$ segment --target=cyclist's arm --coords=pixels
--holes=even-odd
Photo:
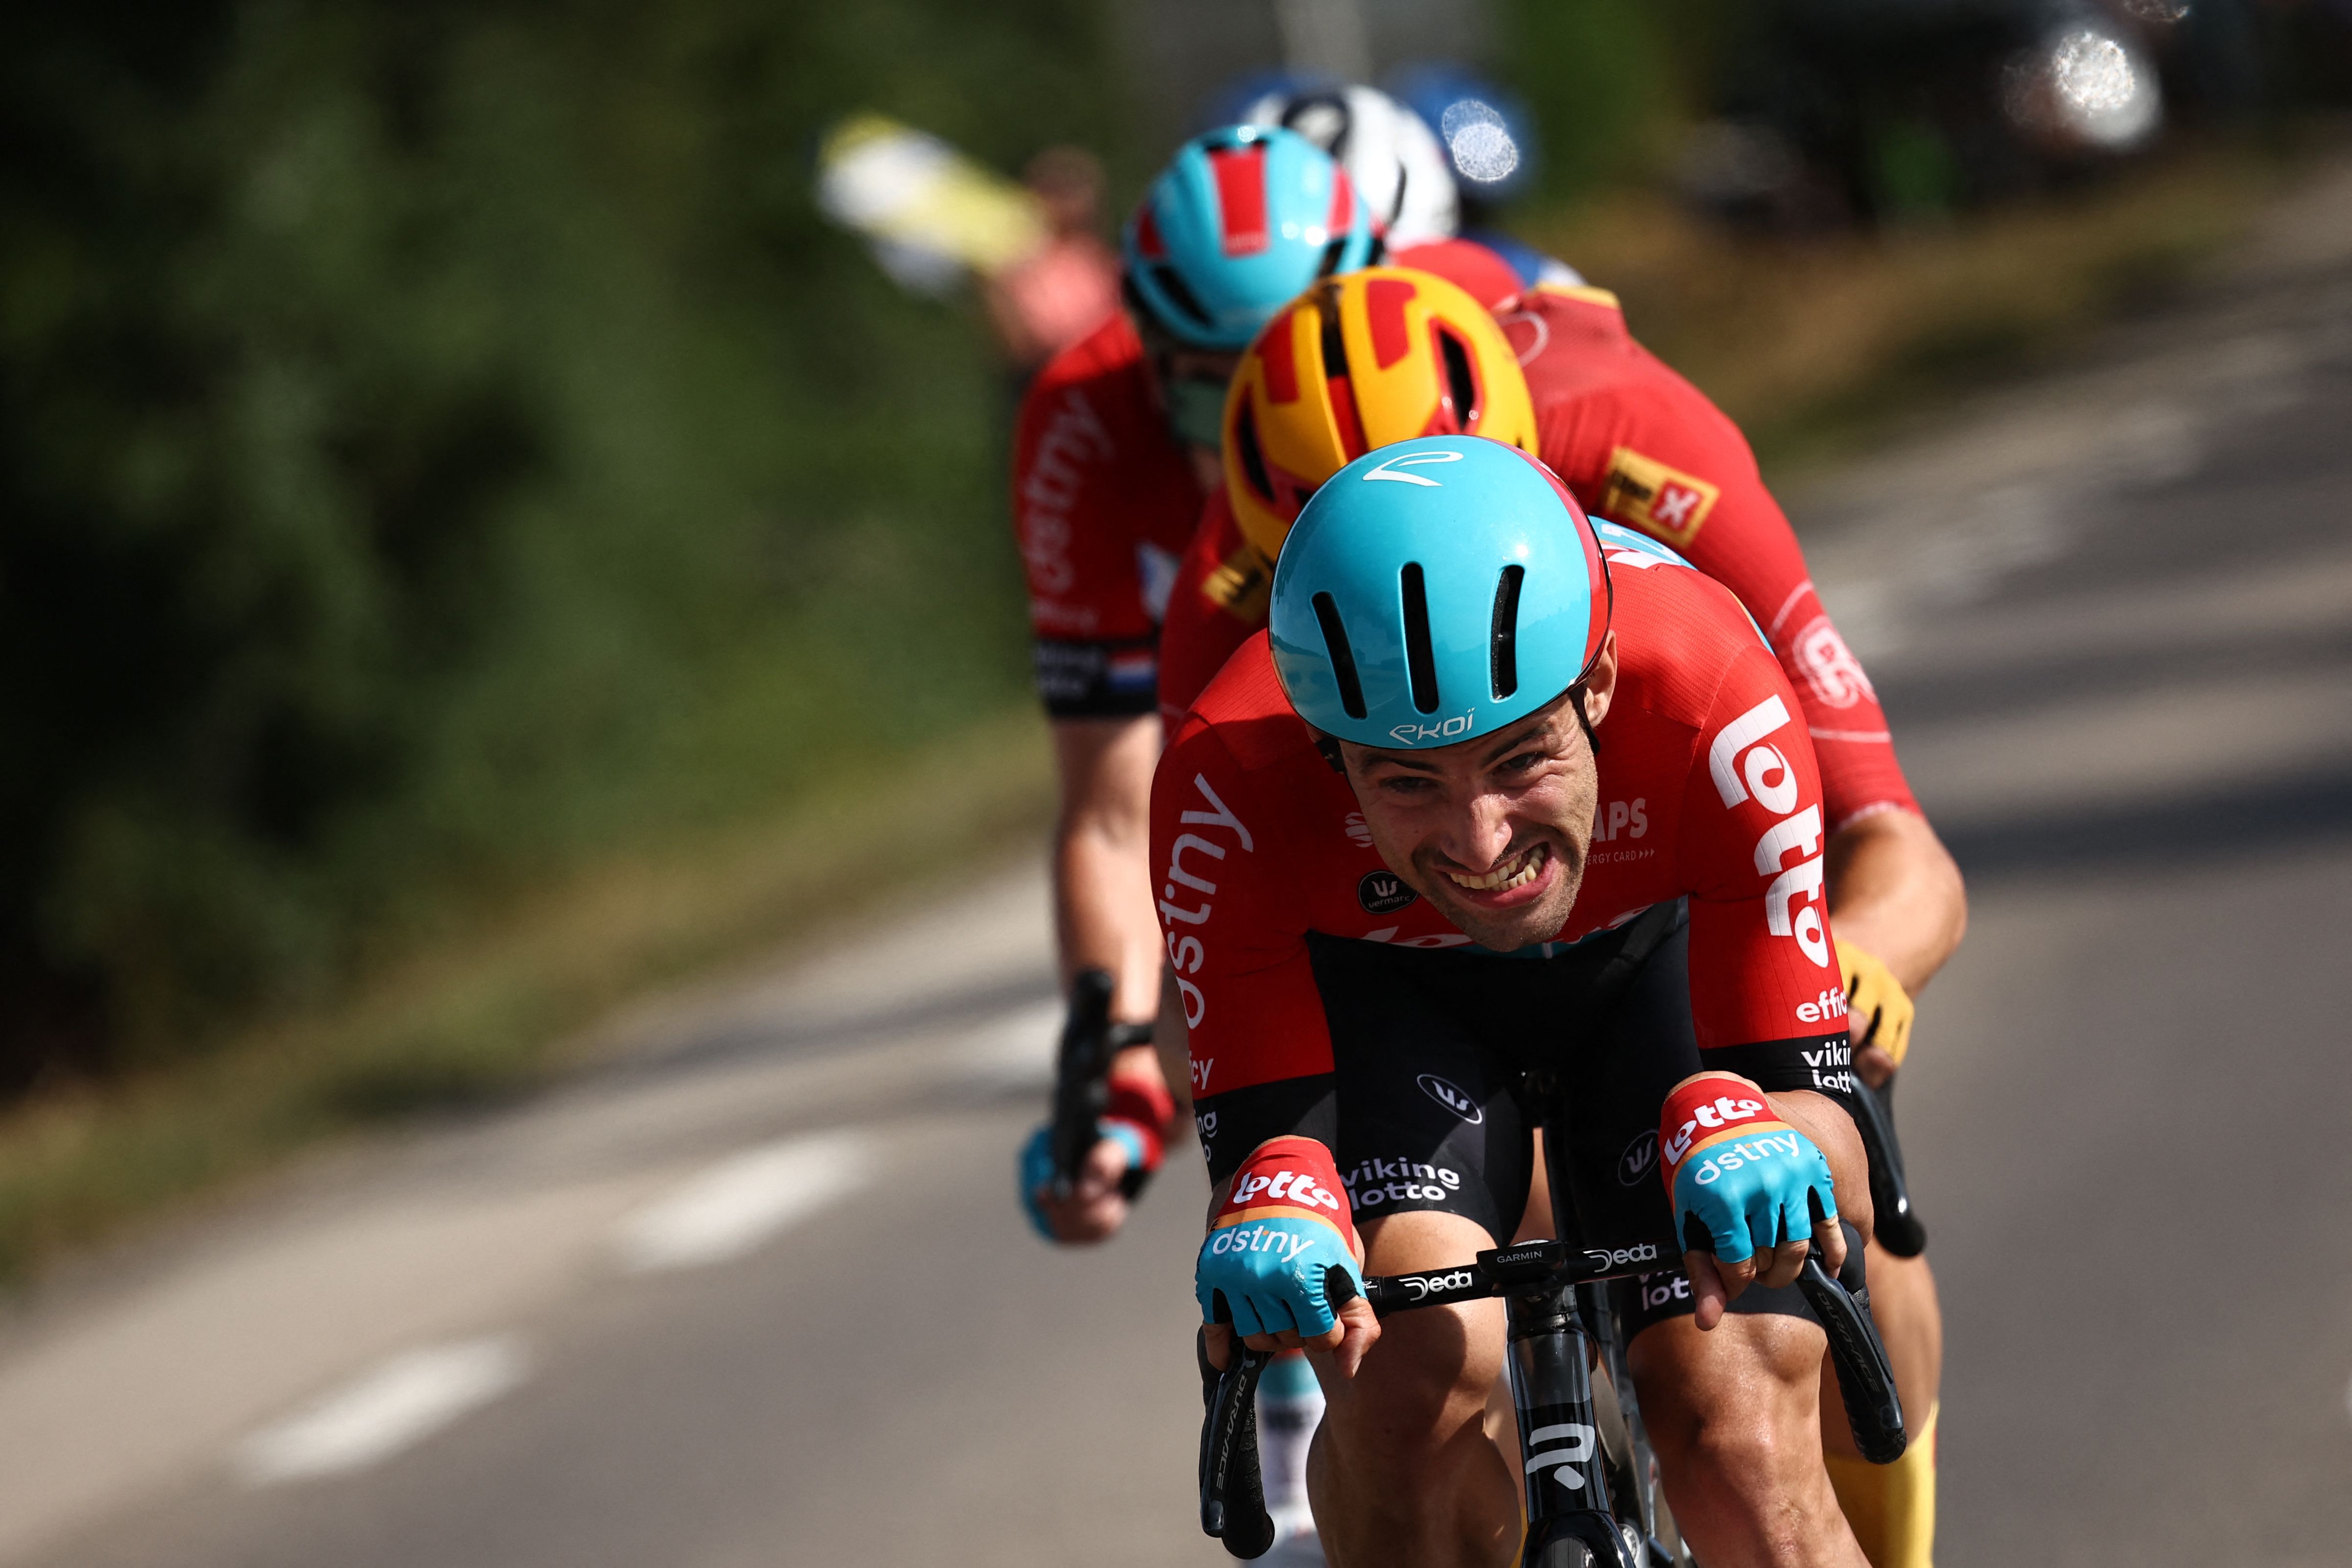
[[[1269,1149],[1297,1151],[1302,1138],[1320,1146],[1312,1162],[1328,1167],[1338,1134],[1328,1029],[1288,883],[1305,869],[1284,860],[1296,841],[1272,801],[1260,799],[1211,728],[1197,716],[1186,719],[1162,758],[1153,786],[1151,864],[1161,883],[1159,905],[1167,952],[1186,1014],[1195,1119],[1213,1183],[1207,1224],[1212,1242],[1234,1218],[1234,1186]],[[1311,1347],[1336,1351],[1339,1375],[1350,1376],[1380,1333],[1377,1320],[1360,1297],[1336,1307],[1328,1332],[1304,1335],[1295,1329],[1249,1338],[1254,1349]],[[1205,1351],[1213,1365],[1225,1365],[1233,1332],[1218,1321],[1205,1327]],[[1334,1172],[1326,1185],[1348,1202]]]
[[[1958,867],[1925,818],[1899,807],[1861,816],[1832,833],[1828,846],[1827,876],[1831,906],[1839,936],[1869,951],[1886,966],[1906,992],[1916,996],[1958,947],[1967,925],[1966,892]]]
[[[1919,810],[1895,752],[1885,716],[1868,678],[1818,598],[1792,527],[1765,484],[1744,436],[1697,389],[1655,360],[1629,393],[1590,399],[1573,416],[1595,423],[1574,442],[1583,451],[1607,449],[1629,475],[1596,474],[1583,480],[1596,497],[1615,498],[1625,515],[1612,519],[1662,537],[1738,596],[1768,637],[1802,713],[1819,762],[1825,819],[1834,829],[1826,869],[1829,897],[1842,939],[1873,954],[1907,992],[1916,992],[1955,950],[1966,926],[1966,900],[1958,869]],[[1669,497],[1690,506],[1696,528],[1680,537],[1659,512],[1664,497],[1635,497],[1659,476],[1643,458],[1696,483]]]
[[[1150,790],[1161,733],[1157,716],[1148,715],[1056,719],[1051,727],[1062,800],[1055,831],[1054,892],[1060,971],[1065,988],[1077,970],[1098,967],[1113,977],[1112,1019],[1120,1022],[1150,1023],[1158,1011],[1161,949],[1148,868]],[[1150,1046],[1139,1046],[1120,1053],[1112,1074],[1161,1076]]]
[[[1297,849],[1274,802],[1260,799],[1213,729],[1196,715],[1184,722],[1161,758],[1152,787],[1150,862],[1164,945],[1186,1020],[1196,1124],[1213,1183],[1221,1189],[1250,1152],[1270,1138],[1301,1134],[1330,1145],[1338,1135],[1328,1029],[1306,946],[1306,928],[1287,884],[1305,871],[1289,858]]]
[[[1699,737],[1682,811],[1683,881],[1691,889],[1689,975],[1694,1024],[1703,1068],[1738,1075],[1762,1089],[1783,1122],[1810,1139],[1828,1163],[1837,1214],[1868,1236],[1871,1221],[1865,1160],[1850,1114],[1851,1051],[1824,887],[1826,839],[1817,765],[1792,694],[1771,657],[1759,646],[1739,655],[1722,682]],[[1700,1325],[1710,1328],[1725,1300],[1754,1282],[1786,1283],[1800,1254],[1759,1244],[1756,1256],[1714,1269],[1707,1254],[1695,1254],[1693,1281],[1702,1299]],[[1833,1225],[1819,1225],[1813,1234],[1830,1265],[1842,1261],[1843,1238]]]

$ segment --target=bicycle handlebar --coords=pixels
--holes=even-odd
[[[1855,1121],[1868,1159],[1870,1190],[1875,1213],[1874,1239],[1888,1254],[1903,1258],[1916,1257],[1924,1249],[1927,1236],[1910,1204],[1906,1169],[1887,1103],[1879,1092],[1871,1088],[1856,1072],[1851,1084],[1856,1111]]]
[[[1056,1189],[1066,1195],[1097,1139],[1097,1124],[1108,1103],[1107,1080],[1114,1056],[1128,1046],[1151,1043],[1152,1025],[1113,1023],[1108,1015],[1116,987],[1108,972],[1090,967],[1073,977],[1067,1013],[1057,1056],[1051,1140]],[[1128,1197],[1133,1197],[1141,1186],[1146,1173],[1130,1168],[1127,1177]]]
[[[1196,1357],[1203,1383],[1205,1411],[1200,1454],[1201,1524],[1205,1534],[1223,1541],[1231,1555],[1246,1560],[1263,1555],[1273,1544],[1276,1529],[1265,1507],[1255,1420],[1255,1393],[1261,1373],[1274,1355],[1234,1343],[1231,1366],[1221,1375],[1208,1360],[1204,1329],[1196,1339]]]
[[[1840,1392],[1858,1452],[1868,1463],[1888,1465],[1902,1456],[1908,1445],[1903,1413],[1885,1350],[1868,1312],[1867,1291],[1849,1292],[1822,1265],[1816,1249],[1808,1249],[1797,1283],[1825,1331]]]
[[[1235,1339],[1230,1367],[1219,1374],[1207,1360],[1204,1332],[1196,1348],[1207,1406],[1200,1456],[1201,1510],[1203,1532],[1223,1540],[1232,1556],[1254,1560],[1271,1547],[1274,1530],[1264,1506],[1255,1437],[1255,1396],[1258,1377],[1273,1353],[1252,1351]],[[1379,1315],[1654,1272],[1674,1263],[1652,1242],[1620,1249],[1577,1249],[1557,1241],[1538,1241],[1480,1252],[1472,1263],[1453,1269],[1366,1278],[1364,1295]],[[1817,1249],[1809,1249],[1797,1283],[1828,1336],[1832,1361],[1858,1452],[1873,1464],[1892,1464],[1908,1446],[1901,1406],[1883,1343],[1868,1313],[1867,1291],[1851,1292],[1821,1264]]]

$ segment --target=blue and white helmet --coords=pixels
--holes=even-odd
[[[1447,746],[1500,729],[1547,706],[1588,674],[1610,626],[1610,588],[1601,544],[1580,505],[1546,465],[1512,446],[1475,437],[1437,435],[1383,446],[1348,465],[1313,494],[1284,543],[1273,581],[1269,637],[1276,674],[1296,712],[1318,731],[1364,745],[1390,748]]]
[[[1370,264],[1380,254],[1371,214],[1343,169],[1306,138],[1279,128],[1237,125],[1207,133],[1186,143],[1141,200],[1123,232],[1123,253],[1128,286],[1155,327],[1188,348],[1238,352],[1280,308],[1319,278]]]
[[[1250,122],[1296,131],[1338,159],[1364,199],[1391,251],[1452,237],[1459,227],[1458,201],[1452,169],[1433,131],[1413,111],[1372,87],[1351,85],[1273,90],[1248,105],[1240,118]]]

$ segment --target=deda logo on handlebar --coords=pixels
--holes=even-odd
[[[1467,1267],[1442,1274],[1404,1276],[1402,1281],[1414,1301],[1418,1301],[1432,1291],[1449,1291],[1465,1289],[1477,1282],[1480,1277],[1476,1271]]]

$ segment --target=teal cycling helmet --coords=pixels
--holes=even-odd
[[[1611,595],[1601,545],[1580,507],[1547,466],[1514,447],[1477,437],[1436,436],[1392,444],[1349,463],[1312,495],[1286,538],[1276,567],[1268,631],[1276,674],[1295,711],[1317,730],[1345,740],[1387,748],[1445,746],[1498,730],[1544,707],[1587,675],[1609,629]]]
[[[1240,351],[1277,309],[1322,277],[1370,265],[1381,255],[1370,210],[1340,165],[1305,137],[1280,128],[1238,125],[1207,133],[1186,143],[1145,194],[1123,231],[1125,288],[1145,322],[1181,346],[1210,351]]]

